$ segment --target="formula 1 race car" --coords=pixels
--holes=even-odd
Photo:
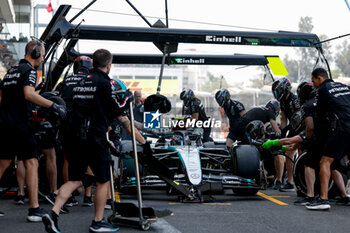
[[[223,193],[223,189],[232,189],[237,195],[253,195],[265,187],[265,179],[263,173],[263,169],[259,153],[255,146],[235,144],[228,151],[224,143],[216,142],[211,142],[201,143],[200,135],[194,134],[188,130],[177,130],[172,132],[158,134],[158,139],[153,145],[153,157],[166,166],[169,170],[173,181],[185,187],[195,196],[197,201],[204,201],[203,194]],[[119,164],[117,184],[121,192],[134,189],[136,185],[133,163],[131,156],[132,150],[131,141],[122,141],[120,148],[121,155],[119,159]],[[179,192],[157,175],[147,164],[140,165],[141,183],[142,188],[165,189],[168,194],[175,194]],[[140,161],[142,157],[142,149],[140,146],[139,151]]]

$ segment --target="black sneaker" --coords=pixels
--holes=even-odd
[[[15,199],[15,204],[18,205],[24,205],[25,196],[23,195],[17,195]]]
[[[120,229],[119,228],[117,225],[113,224],[111,224],[107,222],[103,219],[99,222],[97,222],[93,220],[89,228],[91,232],[116,232]]]
[[[89,207],[93,206],[92,196],[84,196],[83,205],[84,206],[88,206]]]
[[[105,204],[105,209],[109,209],[108,210],[112,209],[112,203],[113,205],[112,199],[107,199],[106,206]]]
[[[289,183],[288,181],[287,183],[280,188],[279,191],[284,192],[291,192],[295,191],[295,189],[294,185]]]
[[[56,204],[55,203],[55,202],[57,195],[56,194],[52,192],[53,193],[51,193],[47,195],[45,195],[45,199],[52,205]]]
[[[6,214],[5,213],[0,211],[0,217],[2,217]]]
[[[46,213],[42,208],[38,207],[39,208],[29,208],[29,212],[27,217],[27,221],[32,222],[38,222],[42,221],[43,214],[44,216]]]
[[[56,194],[52,192],[53,193],[51,193],[47,195],[45,195],[45,199],[52,205],[54,206],[57,195]],[[64,205],[60,210],[60,213],[66,214],[70,212],[69,211]]]
[[[53,233],[60,233],[60,229],[58,227],[58,219],[59,219],[58,215],[51,210],[48,214],[45,214],[42,218],[43,223],[45,226],[45,228],[46,232]]]
[[[279,190],[282,186],[282,182],[278,180],[276,180],[274,186],[272,187],[276,190]]]
[[[78,205],[78,201],[76,200],[74,196],[73,196],[69,198],[65,204],[65,206],[70,207],[77,206]]]
[[[316,198],[307,196],[294,202],[294,205],[300,206],[304,206],[311,203],[311,202]]]
[[[331,207],[328,200],[325,200],[319,198],[315,199],[310,203],[306,205],[306,208],[310,210],[327,210],[331,208]]]
[[[345,198],[341,198],[338,200],[336,202],[337,205],[344,205],[349,206],[350,204],[350,197],[343,197]]]

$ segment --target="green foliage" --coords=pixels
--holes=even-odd
[[[349,66],[350,60],[350,45],[348,41],[346,39],[341,45],[337,46],[337,50],[335,62],[337,67],[339,68],[340,72],[342,72],[345,76],[350,77],[350,64]]]
[[[200,90],[202,91],[211,92],[220,88],[221,77],[216,77],[211,73],[208,72],[207,74],[209,78],[209,82],[205,83],[200,86]],[[226,88],[231,87],[227,82],[225,78],[223,76],[222,81],[222,87]]]
[[[283,62],[289,74],[288,77],[292,82],[299,82],[303,80],[310,80],[312,70],[315,66],[317,59],[320,56],[315,48],[298,48],[297,51],[298,59],[289,59],[288,55],[283,58]],[[305,17],[301,17],[298,25],[300,32],[311,33],[313,29],[312,18],[307,16]],[[331,47],[330,43],[323,43],[322,46],[326,59],[330,62],[332,61],[332,57],[330,51]],[[321,41],[326,40],[328,36],[324,35],[320,35],[319,37]],[[326,65],[319,61],[317,65],[326,68]]]

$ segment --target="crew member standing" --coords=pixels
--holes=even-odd
[[[41,221],[44,211],[39,207],[38,198],[38,171],[37,148],[31,123],[32,111],[32,104],[38,105],[42,107],[50,108],[53,112],[63,118],[66,113],[65,107],[54,103],[38,95],[35,91],[37,76],[37,69],[44,60],[45,48],[39,41],[33,40],[25,46],[25,57],[20,61],[18,65],[10,68],[2,81],[0,89],[1,108],[0,123],[0,178],[16,155],[19,160],[23,160],[26,171],[26,181],[30,204],[29,212],[27,218],[28,221]]]
[[[326,119],[329,121],[330,128],[327,133],[326,141],[323,147],[321,160],[320,163],[320,184],[321,188],[320,193],[320,197],[306,206],[308,209],[315,210],[325,210],[331,208],[328,199],[328,189],[332,163],[340,159],[343,155],[350,142],[350,87],[344,84],[336,82],[329,78],[326,70],[322,68],[316,68],[312,73],[312,81],[317,89],[318,87],[316,98],[316,112],[317,118]]]
[[[248,139],[245,133],[245,128],[241,123],[241,118],[246,112],[244,105],[240,102],[232,99],[228,90],[224,88],[222,88],[215,94],[215,98],[220,107],[224,109],[226,115],[229,119],[229,133],[226,140],[226,146],[229,148],[236,140],[240,141],[244,143],[249,143]]]

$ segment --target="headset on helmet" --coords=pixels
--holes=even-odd
[[[300,83],[297,88],[297,93],[299,100],[301,104],[305,103],[306,101],[316,96],[316,90],[312,82],[308,82],[304,81],[305,82]]]
[[[291,89],[291,85],[289,79],[285,78],[281,78],[273,82],[272,87],[273,96],[279,101],[280,101],[283,99],[290,93]]]
[[[279,101],[278,101],[275,99],[270,99],[267,103],[265,107],[273,111],[273,112],[276,118],[279,114],[280,110],[280,105]]]
[[[35,60],[41,57],[41,49],[42,43],[40,41],[36,40],[37,44],[33,47],[33,49],[31,53],[31,58]]]
[[[225,88],[224,88],[220,89],[220,90],[216,92],[215,97],[216,100],[219,105],[219,106],[224,107],[224,105],[228,102],[226,101],[230,100],[230,92]]]
[[[90,69],[92,66],[92,59],[90,57],[86,56],[81,56],[77,57],[74,61],[73,67],[73,71],[75,74],[77,73],[79,69],[85,68],[86,69]]]
[[[246,127],[246,133],[249,139],[252,140],[256,140],[260,139],[264,136],[265,132],[264,130],[264,126],[263,122],[259,120],[257,120],[250,122]]]
[[[186,89],[182,96],[183,98],[184,104],[187,108],[189,106],[194,97],[194,93],[193,90],[189,89]],[[181,99],[181,94],[180,97]]]

